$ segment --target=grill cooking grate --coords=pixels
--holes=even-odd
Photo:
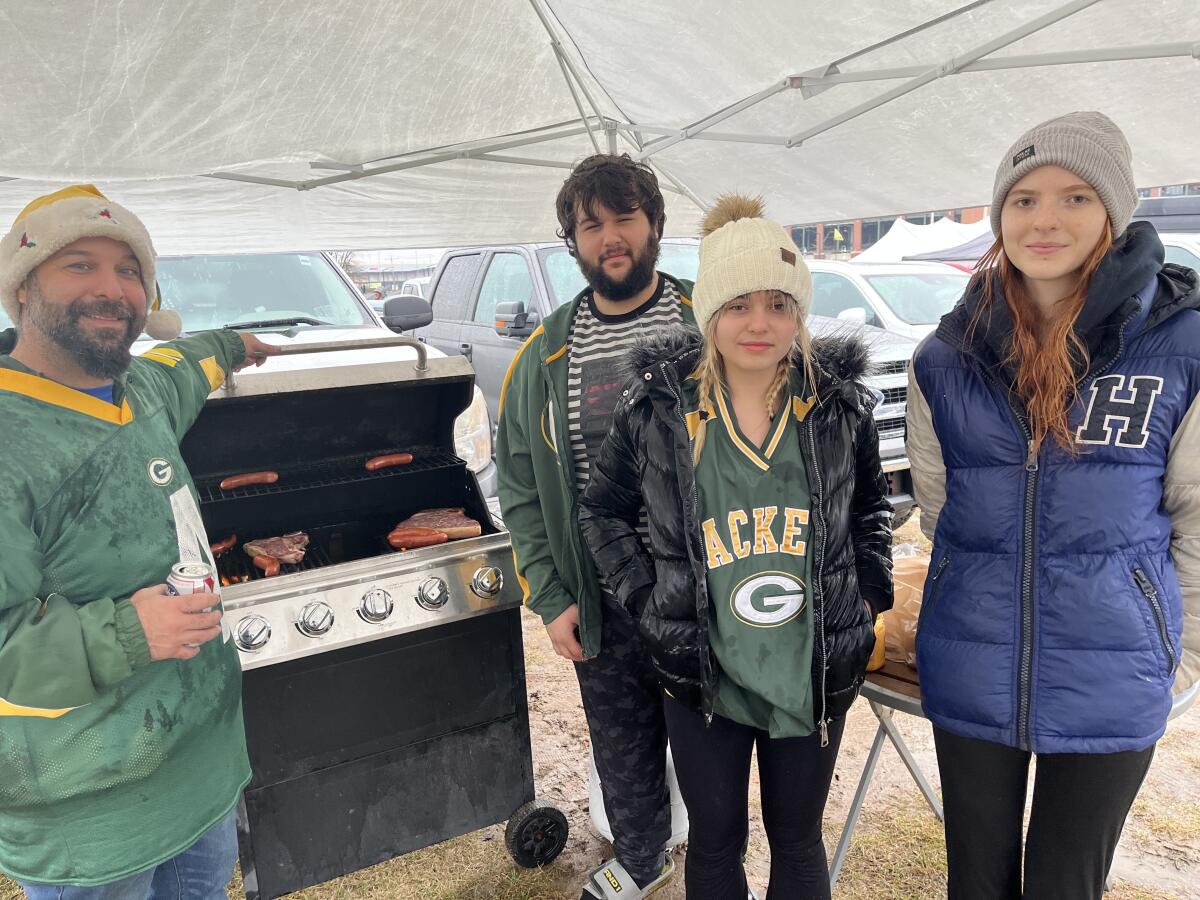
[[[367,459],[388,453],[401,452],[396,450],[383,450],[371,453],[331,459],[307,466],[277,470],[280,477],[276,483],[268,485],[255,485],[224,491],[219,488],[220,478],[206,480],[196,485],[202,504],[258,496],[284,494],[320,487],[329,487],[455,467],[461,467],[465,464],[453,454],[431,449],[410,450],[414,455],[413,463],[369,472],[363,467]]]

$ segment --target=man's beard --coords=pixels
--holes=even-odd
[[[593,290],[607,300],[618,302],[630,299],[643,291],[653,283],[660,250],[658,237],[652,233],[648,239],[640,254],[635,254],[631,249],[632,264],[628,273],[621,279],[616,279],[608,275],[603,268],[603,257],[597,265],[593,266],[580,257],[576,257],[580,269],[586,280]]]
[[[27,304],[23,319],[71,356],[80,369],[91,377],[109,379],[116,378],[126,370],[131,360],[130,347],[143,330],[146,314],[134,315],[126,303],[112,299],[92,300],[76,299],[64,308],[46,301],[34,280],[27,293]],[[126,327],[123,332],[115,329],[91,333],[82,326],[81,321],[86,314],[125,319]]]

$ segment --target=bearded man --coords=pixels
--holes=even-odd
[[[616,857],[591,872],[580,896],[585,899],[615,896],[636,900],[659,888],[673,875],[673,863],[663,850],[671,832],[670,802],[666,781],[666,735],[660,688],[646,649],[627,613],[603,590],[581,539],[577,519],[578,497],[588,483],[590,468],[607,433],[621,389],[620,361],[635,344],[658,330],[694,324],[689,297],[692,285],[655,270],[665,221],[663,197],[652,169],[626,155],[595,155],[580,162],[563,185],[555,201],[560,233],[589,286],[545,319],[515,357],[501,391],[497,444],[499,496],[529,608],[542,618],[556,653],[575,664]]]
[[[159,308],[151,237],[137,217],[89,185],[77,185],[30,202],[0,242],[0,303],[17,327],[0,335],[0,421],[4,421],[0,502],[0,869],[19,882],[30,900],[138,900],[176,897],[223,898],[238,853],[233,810],[250,775],[242,726],[239,654],[223,634],[219,595],[171,596],[164,583],[175,561],[207,559],[208,542],[179,444],[209,395],[229,374],[278,351],[251,335],[222,330],[161,344],[144,357],[131,358],[131,346],[144,331],[161,340],[179,335],[179,315]]]

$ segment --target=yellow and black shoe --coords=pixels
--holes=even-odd
[[[580,900],[638,900],[649,897],[669,882],[675,871],[674,861],[668,853],[665,857],[662,873],[652,881],[644,886],[639,886],[620,862],[614,859],[603,864],[590,873],[583,889]]]

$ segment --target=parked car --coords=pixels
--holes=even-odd
[[[392,294],[377,298],[370,296],[367,297],[367,302],[375,313],[382,318],[384,314],[386,303],[390,300],[402,296],[399,294]]]
[[[427,288],[431,280],[431,276],[425,276],[406,280],[402,285],[400,295],[405,296],[414,296],[425,297]]]
[[[1166,262],[1174,263],[1188,267],[1200,272],[1200,232],[1193,233],[1161,233],[1160,237],[1164,245]]]
[[[807,260],[813,279],[813,313],[829,317],[860,322],[917,340],[934,331],[942,316],[952,308],[963,295],[970,276],[958,268],[939,263],[902,262],[898,263],[866,263]]]
[[[448,251],[439,263],[431,282],[432,323],[414,332],[421,340],[445,353],[461,353],[471,359],[493,423],[497,420],[500,390],[509,366],[524,341],[553,310],[574,298],[586,285],[575,261],[562,243],[463,248]],[[881,452],[899,522],[908,516],[913,501],[904,444],[904,423],[908,365],[917,343],[912,338],[864,325],[859,320],[850,322],[813,315],[808,324],[815,335],[859,327],[871,345],[876,371],[868,382],[882,397],[875,411]],[[694,280],[698,264],[698,242],[694,239],[663,239],[659,268],[683,279]]]
[[[352,282],[327,254],[316,252],[227,255],[165,256],[157,258],[157,276],[164,304],[179,312],[186,333],[229,327],[256,332],[273,344],[291,345],[361,340],[387,336],[388,328],[398,332],[409,331],[431,321],[428,304],[419,298],[404,297],[387,324],[373,311]],[[496,494],[496,472],[492,448],[493,430],[484,396],[477,384],[470,405],[455,422],[455,450],[476,476],[485,497]],[[271,358],[258,371],[283,371],[304,368],[330,368],[416,357],[411,349],[391,347],[315,353]],[[133,345],[132,352],[140,355],[159,343],[145,335]],[[0,310],[0,329],[11,327],[7,316]],[[405,304],[416,299],[418,308]],[[430,355],[441,355],[435,346]]]

